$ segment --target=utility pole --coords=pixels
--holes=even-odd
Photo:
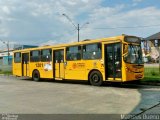
[[[79,30],[80,32],[79,23],[77,28],[78,34],[78,43],[79,41]]]
[[[8,66],[9,64],[9,40],[6,45],[7,45],[8,55]]]
[[[78,35],[78,43],[80,40],[80,31],[82,27],[83,29],[84,25],[89,24],[89,22],[84,23],[81,27],[79,26],[81,25],[77,24],[77,27],[72,20],[69,18],[71,17],[69,17],[65,14],[61,14],[64,16],[69,20],[67,21],[70,21],[73,26],[74,26],[77,31]]]
[[[155,47],[157,48],[159,55],[159,60],[158,58],[159,64],[159,75],[160,73],[160,46]]]

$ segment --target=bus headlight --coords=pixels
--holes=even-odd
[[[136,79],[140,79],[144,76],[142,74],[138,74],[136,75],[135,76]]]

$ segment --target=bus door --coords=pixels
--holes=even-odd
[[[111,44],[106,44],[104,48],[105,48],[105,76],[106,80],[121,80],[122,73],[121,70],[121,44],[119,43],[113,43]]]
[[[53,54],[54,52],[53,62],[54,60],[54,70],[53,68],[54,74],[54,78],[59,78],[63,79],[64,77],[64,49],[60,49],[62,50],[54,50]]]
[[[22,76],[29,76],[29,53],[22,53]]]

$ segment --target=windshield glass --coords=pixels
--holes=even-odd
[[[137,64],[142,64],[143,63],[142,54],[141,46],[139,45],[135,45],[129,44],[128,47],[128,52],[124,57],[124,61],[128,63]]]

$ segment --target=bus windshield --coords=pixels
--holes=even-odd
[[[138,45],[129,44],[128,47],[128,55],[127,53],[124,57],[124,61],[128,63],[137,64],[143,64],[142,53],[141,47],[142,46]]]

